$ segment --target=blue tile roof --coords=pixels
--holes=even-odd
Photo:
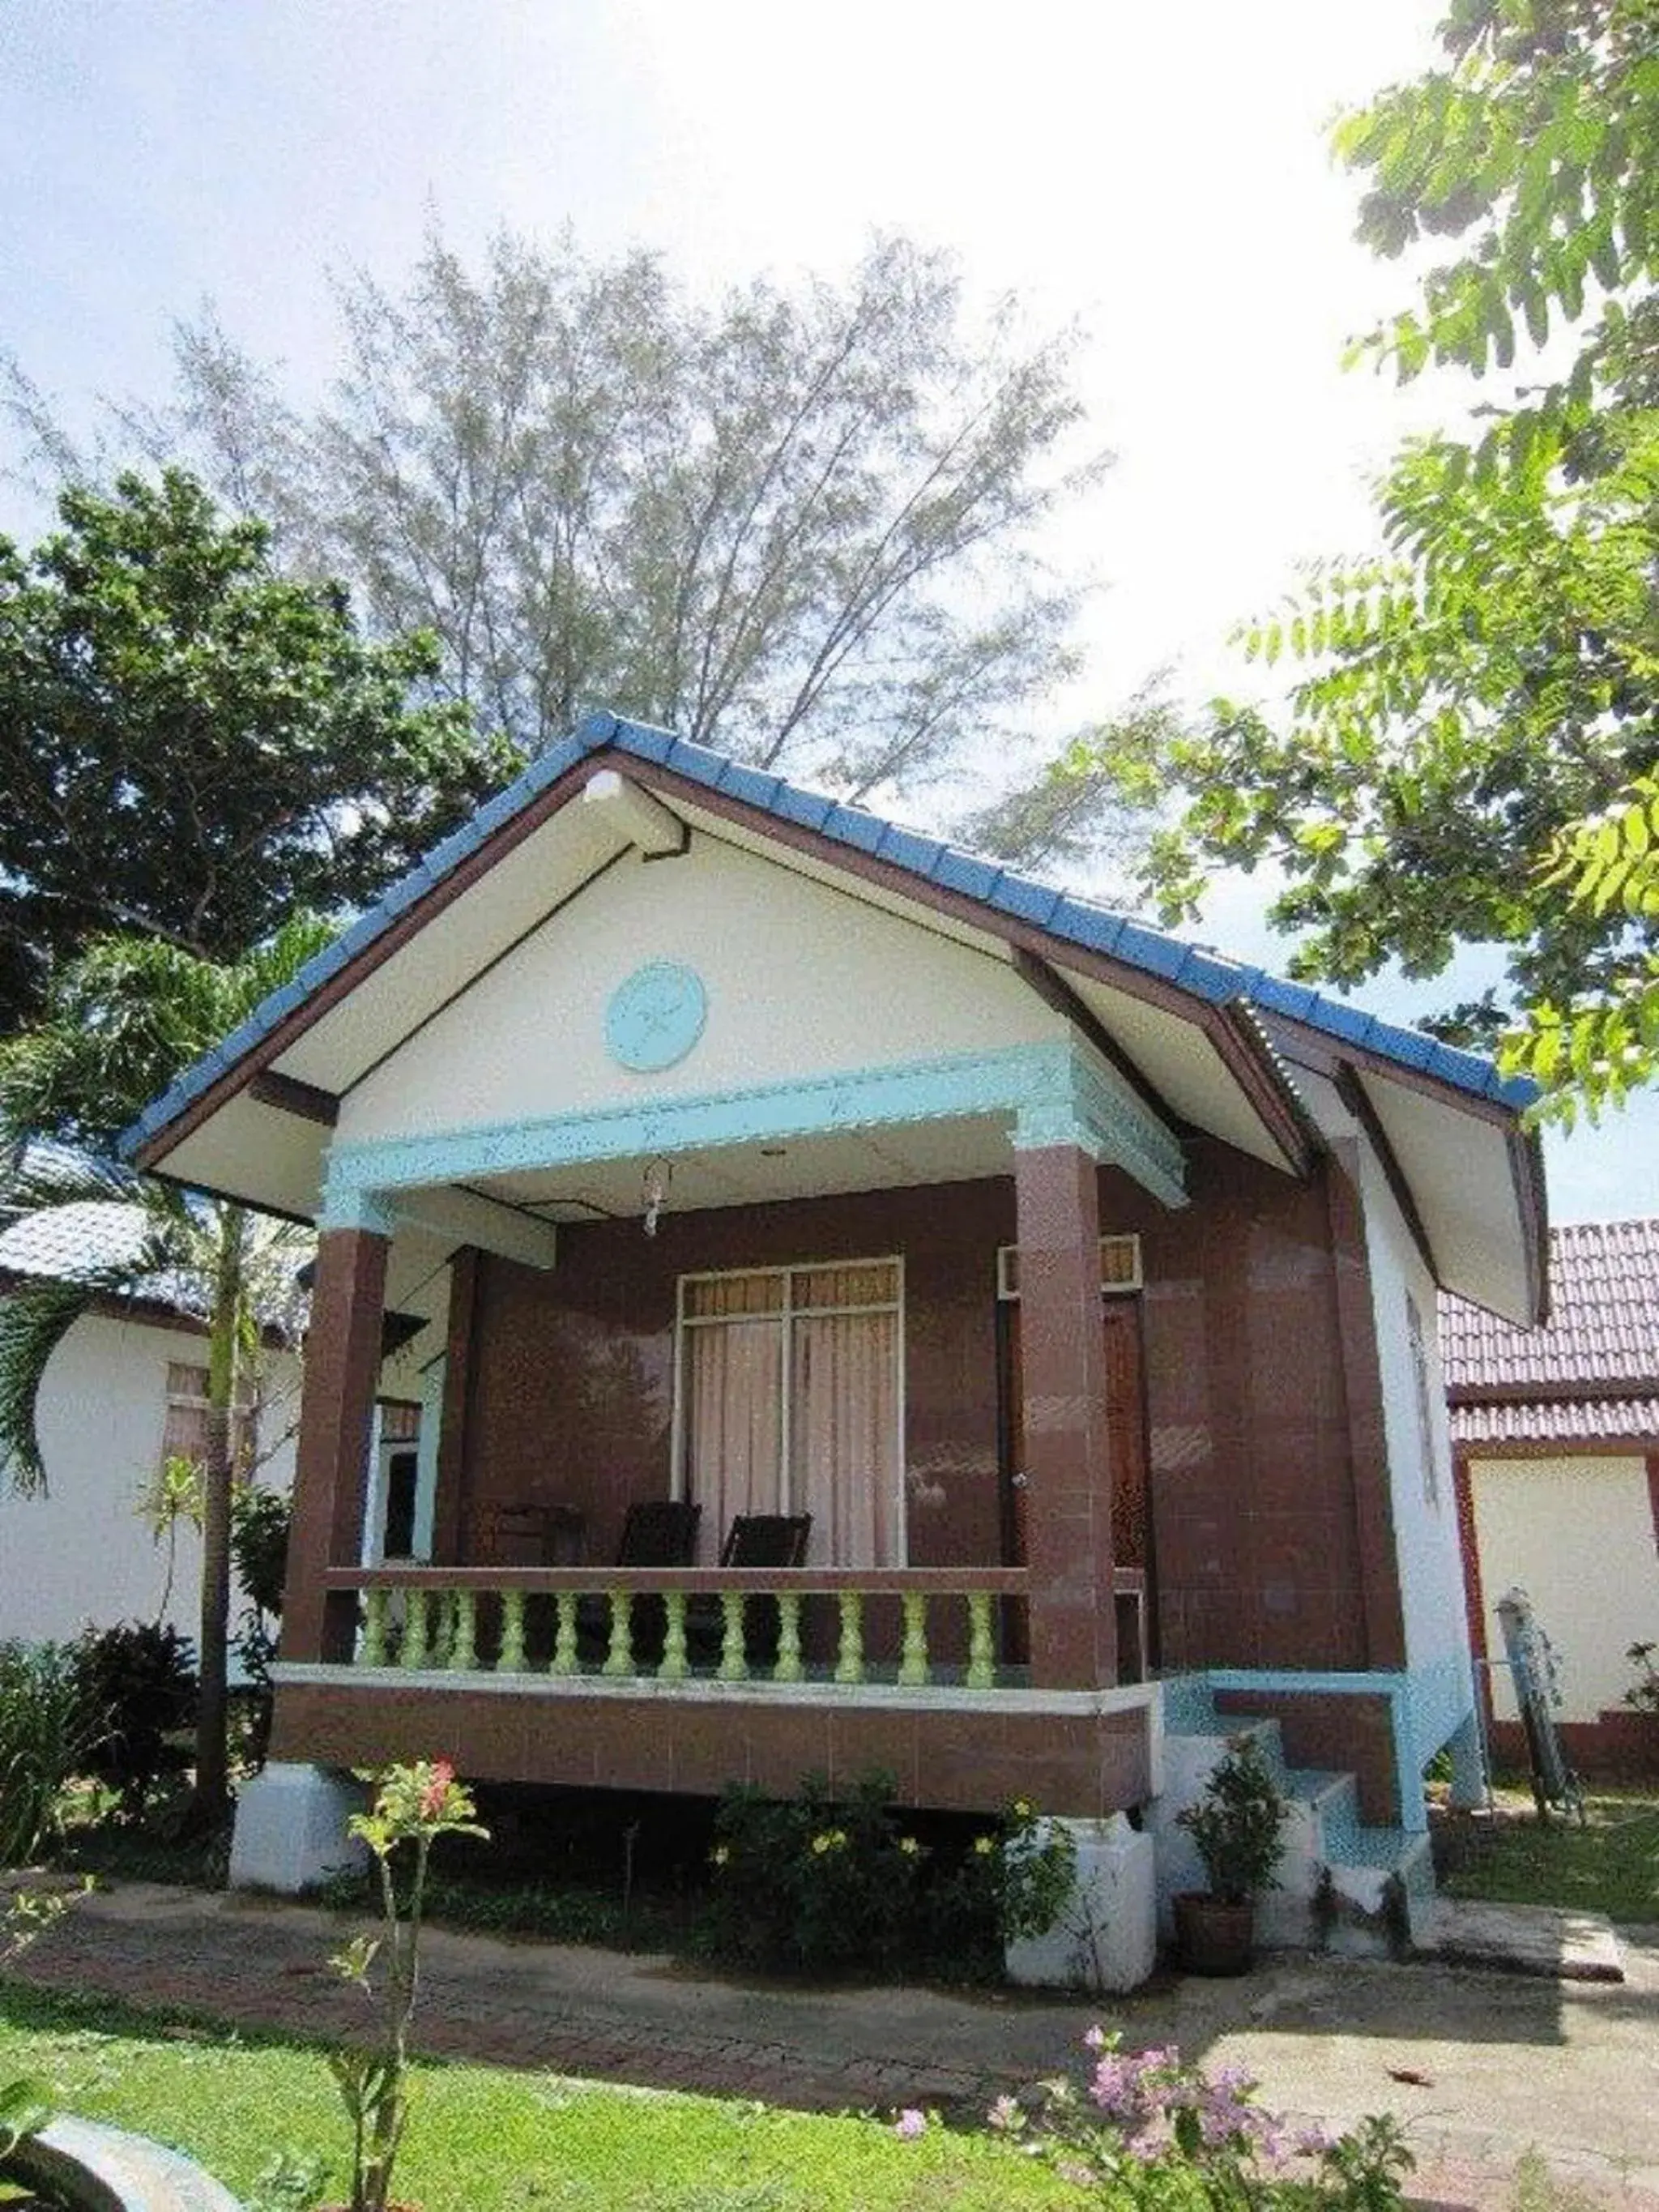
[[[1520,1110],[1538,1095],[1530,1082],[1501,1077],[1491,1061],[1328,999],[1316,990],[1196,946],[1141,921],[1090,903],[868,812],[755,769],[669,732],[599,712],[540,755],[514,781],[431,852],[228,1038],[191,1067],[123,1133],[119,1149],[129,1157],[193,1103],[298,1005],[339,972],[425,891],[447,877],[495,831],[585,757],[606,747],[627,753],[862,852],[876,854],[918,879],[974,899],[989,909],[1042,927],[1055,938],[1112,957],[1214,1005],[1239,998],[1413,1070],[1420,1070],[1468,1094]]]

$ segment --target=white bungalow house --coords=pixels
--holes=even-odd
[[[547,753],[146,1113],[126,1142],[149,1170],[318,1224],[319,1238],[270,1778],[243,1802],[236,1861],[244,1877],[295,1886],[339,1849],[338,1769],[441,1750],[477,1778],[690,1792],[886,1769],[912,1805],[981,1809],[1023,1795],[1077,1826],[1094,1893],[1092,1978],[1131,1981],[1151,1959],[1155,1833],[1169,1880],[1181,1865],[1172,1814],[1245,1718],[1260,1724],[1299,1795],[1285,1912],[1301,1913],[1322,1868],[1358,1908],[1428,1881],[1421,1773],[1448,1743],[1473,1788],[1477,1734],[1436,1323],[1437,1287],[1528,1326],[1542,1314],[1543,1188],[1517,1087],[1486,1063],[660,732],[599,715]],[[372,1437],[387,1308],[410,1316],[424,1410],[416,1566],[374,1564]],[[786,1565],[733,1565],[732,1523],[757,1517],[805,1535]]]

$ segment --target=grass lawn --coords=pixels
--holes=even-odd
[[[394,2194],[434,2212],[539,2212],[566,2206],[606,2212],[854,2212],[854,2208],[893,2208],[896,2212],[997,2212],[997,2208],[1076,2206],[1079,2194],[992,2136],[933,2130],[914,2145],[897,2141],[888,2120],[805,2116],[734,2100],[592,2087],[564,2078],[469,2066],[422,2065],[415,2069],[412,2116],[394,2181]],[[346,2126],[321,2049],[6,1984],[0,1986],[0,2082],[25,2071],[44,2077],[63,2109],[141,2130],[192,2155],[246,2201],[277,2153],[326,2161],[326,2179],[299,2204],[346,2195]]]
[[[1449,1863],[1442,1879],[1443,1890],[1455,1897],[1486,1901],[1534,1904],[1599,1911],[1626,1923],[1659,1923],[1659,1791],[1603,1790],[1586,1797],[1587,1825],[1557,1817],[1540,1824],[1527,1793],[1501,1790],[1497,1793],[1498,1815],[1491,1820],[1461,1825],[1448,1832]]]

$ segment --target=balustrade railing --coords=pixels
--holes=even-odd
[[[582,1674],[677,1683],[695,1679],[792,1685],[818,1678],[847,1686],[951,1686],[981,1692],[1024,1679],[1024,1671],[999,1666],[998,1609],[1001,1601],[1025,1599],[1029,1585],[1025,1568],[738,1571],[426,1567],[330,1570],[325,1585],[336,1601],[357,1598],[359,1625],[349,1667],[362,1669],[545,1677],[554,1683]],[[886,1615],[872,1633],[871,1607]]]

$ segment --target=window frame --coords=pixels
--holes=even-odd
[[[891,1314],[896,1316],[895,1441],[894,1523],[898,1566],[908,1565],[906,1462],[908,1425],[907,1273],[902,1253],[817,1259],[686,1272],[677,1275],[671,1429],[670,1497],[681,1500],[688,1496],[686,1414],[686,1348],[689,1331],[710,1327],[775,1325],[781,1333],[779,1411],[778,1512],[793,1510],[790,1463],[793,1431],[793,1328],[797,1319]],[[792,1294],[793,1279],[827,1269],[891,1268],[896,1286],[893,1298],[852,1304],[796,1304]],[[751,1314],[690,1315],[685,1311],[689,1285],[758,1278],[779,1279],[782,1297],[777,1308]]]

